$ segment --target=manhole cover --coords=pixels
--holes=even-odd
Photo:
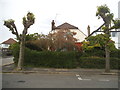
[[[21,80],[17,82],[23,83],[26,81]]]

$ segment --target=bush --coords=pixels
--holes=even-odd
[[[16,44],[12,44],[10,47],[11,51],[12,49],[12,54],[14,57],[13,61],[14,61],[15,64],[17,64],[17,61],[19,57],[19,47],[20,49],[19,43],[14,43]]]

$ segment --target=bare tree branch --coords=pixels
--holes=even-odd
[[[89,37],[94,34],[94,33],[99,31],[105,24],[106,23],[103,24],[96,30],[91,33],[88,37]]]
[[[17,30],[15,23],[14,25],[14,20],[10,19],[5,21],[4,20],[4,25],[9,28],[9,29],[12,33],[12,34],[16,35],[17,38],[20,42],[20,37]]]

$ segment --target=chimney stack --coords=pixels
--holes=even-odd
[[[55,24],[54,20],[52,20],[51,25],[52,25],[51,28],[53,30],[55,30]]]
[[[87,28],[88,32],[88,37],[90,34],[90,28],[89,24]]]

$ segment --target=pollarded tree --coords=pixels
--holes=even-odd
[[[102,5],[98,7],[97,8],[96,16],[98,16],[98,19],[102,18],[104,22],[104,24],[102,25],[104,25],[102,29],[103,29],[106,37],[105,43],[105,47],[106,61],[105,72],[110,72],[110,49],[109,44],[111,40],[110,39],[110,30],[120,28],[120,21],[118,20],[114,20],[113,17],[113,13],[110,13],[110,9],[106,6],[108,5]],[[111,26],[111,22],[113,22],[113,26]]]
[[[113,15],[114,14],[110,13],[110,9],[105,5],[102,5],[98,7],[97,10],[96,16],[98,16],[98,19],[102,18],[105,24],[104,33],[105,33],[107,37],[105,45],[105,49],[106,59],[106,65],[105,72],[110,72],[110,51],[108,46],[110,39],[110,33],[109,29],[111,24],[111,22],[113,19]]]
[[[15,21],[11,19],[7,20],[4,21],[4,25],[8,28],[9,28],[9,29],[12,33],[12,34],[16,35],[16,36],[20,43],[20,46],[19,57],[17,69],[20,70],[22,70],[22,68],[24,60],[24,56],[25,42],[25,38],[28,31],[28,28],[32,25],[34,24],[35,20],[34,14],[30,12],[28,12],[26,16],[27,17],[23,17],[23,24],[24,28],[22,32],[22,34],[18,34],[18,31],[14,22],[15,22]]]

